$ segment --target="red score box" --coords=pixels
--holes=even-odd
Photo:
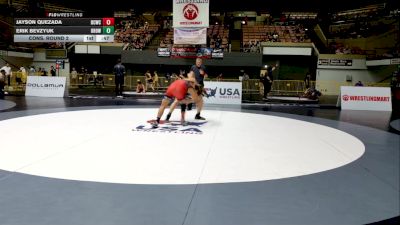
[[[114,18],[103,18],[102,21],[102,26],[114,26]]]

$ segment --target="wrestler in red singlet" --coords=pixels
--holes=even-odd
[[[181,124],[186,125],[185,117],[186,105],[191,102],[194,102],[200,106],[198,107],[202,107],[203,101],[202,103],[202,98],[200,98],[199,90],[197,86],[195,86],[195,82],[196,82],[194,78],[188,78],[184,80],[176,80],[168,87],[164,97],[161,103],[161,105],[158,111],[157,118],[152,124],[152,128],[157,128],[159,123],[160,123],[160,119],[166,107],[168,107],[169,103],[175,99],[179,103],[181,104]],[[191,99],[187,98],[190,93]]]
[[[179,101],[184,99],[186,97],[188,90],[189,86],[188,81],[184,80],[176,80],[169,86],[165,94],[165,96],[171,99],[175,98]]]

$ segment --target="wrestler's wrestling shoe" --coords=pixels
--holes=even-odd
[[[152,122],[151,125],[152,128],[158,128],[159,126],[158,122],[154,121],[156,122]]]
[[[200,114],[196,114],[195,119],[198,120],[207,120],[205,118],[200,116]]]
[[[170,122],[171,113],[168,113],[166,117],[165,122],[168,123]]]

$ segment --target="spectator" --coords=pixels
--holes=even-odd
[[[101,83],[103,88],[104,86],[104,79],[101,73],[97,74],[94,74],[94,84],[96,87],[97,83]]]
[[[272,34],[273,42],[278,42],[279,36],[277,32],[274,32],[273,36]]]
[[[245,72],[243,72],[242,81],[243,85],[243,89],[246,91],[248,91],[249,87],[249,79],[250,81],[249,75]]]
[[[4,89],[6,77],[6,73],[5,70],[1,70],[0,73],[0,99],[4,99]]]
[[[311,74],[308,72],[307,72],[305,77],[304,80],[305,87],[306,89],[310,88],[311,78]]]
[[[137,82],[136,92],[139,93],[145,93],[145,87],[139,79]]]
[[[357,86],[364,86],[362,82],[360,81],[359,81],[354,85]]]
[[[36,71],[34,66],[31,66],[29,70],[29,76],[35,76],[36,75]]]
[[[321,92],[317,90],[314,88],[309,88],[304,92],[303,97],[306,98],[313,100],[318,100],[319,98],[320,95],[321,97]]]
[[[343,50],[343,54],[351,54],[352,52],[348,45],[347,44]]]
[[[41,70],[41,76],[47,76],[47,71],[43,68],[41,68],[40,72]]]
[[[56,75],[56,70],[53,65],[52,67],[51,65],[50,72],[52,77],[55,77]]]
[[[85,68],[84,71],[84,78],[86,82],[86,83],[90,83],[89,82],[90,75],[87,68]]]
[[[216,41],[215,42],[215,46],[217,49],[221,48],[222,40],[220,36],[221,35],[218,35]]]
[[[266,100],[268,99],[268,95],[271,90],[273,81],[273,72],[276,68],[279,65],[271,66],[267,65],[267,70],[263,77],[262,75],[260,78],[260,80],[264,87],[263,99]]]
[[[71,78],[71,84],[75,85],[76,84],[77,84],[78,73],[77,72],[75,68],[76,67],[73,67],[71,73],[70,72]]]
[[[27,73],[25,67],[21,66],[19,72],[20,72],[20,76],[18,80],[18,75],[16,79],[16,80],[18,84],[25,83],[26,83]]]
[[[9,64],[10,63],[6,63],[6,65],[1,68],[0,69],[0,70],[4,70],[5,72],[6,77],[7,81],[7,86],[10,86],[11,85],[11,81],[12,73],[11,68]]]
[[[153,76],[153,86],[155,90],[157,90],[159,86],[159,79],[157,71],[154,71]]]
[[[165,78],[169,83],[171,81],[171,77],[170,73],[166,72],[168,73],[165,73]]]
[[[217,81],[222,81],[223,79],[223,75],[221,72],[217,77]]]
[[[84,84],[88,83],[87,82],[86,71],[84,66],[81,66],[80,71],[80,73],[79,73],[81,77],[83,85]]]
[[[176,80],[179,79],[181,78],[175,73],[172,73],[171,78],[174,82]]]
[[[150,70],[147,70],[145,74],[145,83],[146,81],[145,85],[146,83],[145,87],[146,91],[148,91],[149,85],[152,90],[154,93],[153,79],[151,75]]]
[[[185,74],[185,70],[180,70],[180,74],[178,75],[179,77],[179,79],[183,79],[187,78]]]
[[[122,97],[124,82],[124,77],[126,72],[125,71],[125,67],[121,64],[121,60],[119,58],[117,62],[118,63],[114,66],[115,82],[115,93],[117,98],[122,98],[123,96]]]

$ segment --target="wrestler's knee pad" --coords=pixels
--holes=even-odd
[[[186,111],[186,104],[181,104],[181,111],[184,112]]]

